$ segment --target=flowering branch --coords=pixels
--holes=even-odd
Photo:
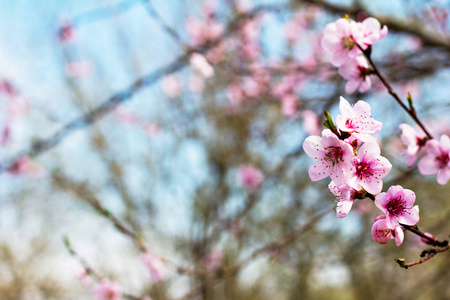
[[[62,189],[71,191],[81,198],[85,200],[101,215],[108,219],[119,232],[130,238],[141,252],[145,254],[150,251],[143,240],[142,236],[130,229],[124,224],[106,208],[101,203],[99,199],[82,184],[78,184],[72,181],[65,176],[59,173],[53,173],[53,180],[56,185]],[[187,274],[195,276],[203,276],[205,272],[196,270],[182,266],[166,258],[159,257],[163,262],[174,266],[177,271],[182,274]]]
[[[258,248],[245,258],[233,265],[229,267],[217,270],[210,279],[214,281],[219,281],[238,274],[246,265],[258,257],[271,251],[275,250],[279,250],[285,247],[313,228],[314,225],[333,210],[335,209],[333,208],[324,211],[310,218],[307,223],[293,229],[289,231],[274,241],[268,243]],[[181,297],[176,299],[177,300],[191,299],[195,295],[202,291],[202,285],[197,285]],[[213,282],[210,282],[211,285]]]
[[[152,0],[142,0],[143,4],[145,8],[153,19],[159,24],[161,28],[165,30],[176,42],[185,48],[186,47],[186,43],[182,40],[180,36],[175,29],[165,22],[162,17],[155,8]]]
[[[104,282],[104,277],[102,276],[94,270],[82,256],[75,251],[68,237],[64,235],[63,240],[63,242],[66,249],[72,257],[74,257],[81,265],[86,275],[93,277],[96,281],[100,282],[100,281]],[[142,300],[143,298],[125,292],[117,291],[116,293],[120,294],[130,300]]]
[[[446,245],[448,246],[435,248],[428,249],[423,251],[420,256],[425,258],[423,258],[417,261],[408,263],[405,262],[405,259],[401,258],[398,258],[394,260],[402,267],[402,268],[407,269],[410,267],[420,264],[421,264],[426,261],[427,261],[436,255],[436,254],[447,251],[450,251],[450,245]]]
[[[367,60],[373,69],[372,68],[372,73],[376,75],[380,80],[386,88],[388,92],[395,100],[409,115],[419,126],[422,129],[429,139],[433,138],[431,134],[428,131],[420,120],[417,116],[416,112],[411,103],[409,108],[405,105],[398,95],[389,83],[387,79],[383,76],[371,58],[371,46],[364,50],[359,44],[356,44],[359,49],[360,49]]]
[[[419,23],[413,19],[409,19],[412,21],[407,21],[395,20],[391,18],[369,12],[368,14],[387,26],[392,30],[409,34],[418,37],[422,41],[424,45],[441,48],[449,50],[450,48],[450,39],[442,37],[442,35],[438,34],[434,31],[430,31],[426,25],[426,24]],[[360,7],[354,5],[346,7],[330,3],[324,0],[298,0],[297,2],[309,3],[310,4],[317,5],[330,12],[342,15],[346,14],[355,16],[362,11]]]
[[[228,23],[227,30],[220,36],[214,40],[201,45],[195,49],[188,49],[181,55],[171,63],[160,68],[137,80],[126,89],[114,95],[98,106],[87,113],[71,121],[65,125],[58,131],[51,136],[47,138],[38,139],[27,149],[20,151],[8,159],[4,160],[0,162],[0,173],[5,171],[13,166],[19,158],[28,157],[35,157],[53,148],[67,138],[77,130],[85,128],[91,125],[109,113],[122,104],[131,99],[134,95],[145,87],[149,87],[157,82],[163,77],[174,73],[181,70],[189,65],[191,54],[196,53],[202,54],[207,52],[221,43],[223,39],[228,37],[240,29],[242,23],[248,20],[256,17],[263,12],[278,12],[282,11],[287,7],[276,5],[264,5],[254,8],[251,12],[241,14]]]

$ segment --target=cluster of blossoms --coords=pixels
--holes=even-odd
[[[424,157],[419,161],[418,166],[419,172],[424,175],[433,175],[437,173],[437,182],[442,185],[446,184],[450,178],[450,139],[447,135],[443,134],[439,140],[433,139],[429,139],[424,133],[418,132],[408,124],[401,124],[400,128],[402,131],[401,139],[407,147],[406,152],[407,166],[409,167],[413,166],[417,159],[421,149],[424,149],[426,153]]]
[[[344,90],[350,94],[358,90],[363,93],[369,90],[371,86],[370,75],[372,71],[363,55],[362,50],[367,50],[377,41],[387,36],[388,30],[386,26],[382,27],[377,19],[373,18],[368,18],[361,22],[356,22],[347,18],[341,18],[335,22],[328,24],[325,28],[321,43],[324,49],[332,54],[332,59],[331,61],[334,66],[339,67],[339,74],[348,80]]]
[[[330,176],[331,180],[329,188],[339,201],[336,209],[338,218],[345,217],[351,210],[354,200],[369,197],[375,200],[376,206],[385,214],[377,218],[372,229],[372,236],[375,241],[382,244],[387,243],[391,238],[395,238],[396,244],[400,245],[403,240],[403,233],[401,225],[414,225],[419,221],[418,208],[413,206],[415,199],[415,194],[411,191],[398,186],[393,186],[385,193],[381,193],[383,186],[382,179],[390,172],[392,165],[381,153],[380,147],[374,137],[369,135],[381,131],[382,123],[373,119],[370,113],[371,109],[368,103],[359,100],[353,107],[342,96],[339,104],[340,112],[336,119],[336,128],[331,119],[327,116],[328,128],[322,131],[322,136],[310,136],[303,142],[303,148],[307,155],[318,161],[309,168],[309,175],[313,182]]]

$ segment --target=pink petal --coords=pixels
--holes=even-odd
[[[442,185],[444,185],[449,181],[450,177],[450,167],[448,166],[439,170],[437,177],[437,182]]]
[[[343,116],[353,117],[353,110],[351,106],[347,100],[343,97],[341,95],[340,100],[340,102],[339,107],[340,111]]]
[[[420,160],[418,164],[418,168],[421,174],[424,175],[432,175],[437,173],[439,169],[440,164],[439,163],[435,158],[434,156],[427,155]]]
[[[331,172],[331,168],[324,164],[319,160],[315,165],[310,166],[309,170],[308,171],[310,178],[313,181],[317,181],[325,178],[329,176]]]
[[[415,193],[411,190],[407,189],[403,189],[405,204],[406,207],[411,207],[413,206],[416,199],[416,197]]]
[[[446,135],[442,135],[440,138],[440,143],[442,148],[448,150],[450,150],[450,138]]]
[[[363,182],[362,181],[361,186],[368,192],[372,194],[376,194],[381,192],[383,183],[382,184],[382,180],[378,180],[374,179],[370,180],[370,179]]]
[[[349,79],[345,86],[345,92],[348,94],[353,94],[357,89],[360,84],[360,81],[356,80]]]
[[[396,246],[400,246],[402,243],[404,239],[404,233],[400,226],[397,226],[395,229],[395,240]]]
[[[392,237],[391,230],[388,225],[386,219],[380,219],[375,222],[374,223],[371,230],[372,237],[374,241],[380,244],[385,244],[389,242]]]
[[[374,202],[377,207],[378,208],[385,213],[387,212],[386,208],[389,201],[389,200],[386,194],[388,193],[381,193],[375,196],[375,200]]]
[[[303,144],[303,148],[306,154],[311,157],[317,159],[318,159],[318,155],[321,149],[322,150],[323,150],[321,146],[320,146],[322,138],[319,136],[308,136],[310,137],[306,138]]]
[[[376,157],[379,157],[381,153],[381,150],[379,146],[376,142],[365,142],[361,147],[358,152],[358,157],[362,159],[368,159]]]
[[[417,224],[419,221],[419,213],[416,209],[412,208],[400,216],[397,218],[398,223],[412,226]]]
[[[336,217],[338,218],[342,218],[346,216],[347,216],[351,209],[354,201],[352,200],[350,201],[341,201],[337,203],[336,212],[337,213]]]

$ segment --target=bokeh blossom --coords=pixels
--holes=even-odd
[[[253,192],[255,191],[260,187],[264,180],[264,174],[258,169],[250,165],[244,165],[239,168],[238,175],[238,180],[243,187],[249,192]]]
[[[426,156],[421,159],[418,165],[419,170],[421,174],[426,175],[432,175],[437,173],[437,182],[442,185],[446,184],[450,178],[450,138],[446,135],[442,135],[439,141],[433,139],[426,142],[425,147],[426,152]]]
[[[370,69],[366,60],[363,56],[356,56],[358,57],[349,60],[345,63],[339,67],[339,74],[344,78],[348,80],[345,86],[345,93],[351,94],[358,90],[363,93],[369,90],[371,86],[370,74]]]
[[[407,149],[406,150],[406,162],[408,167],[413,166],[417,159],[418,153],[421,147],[424,146],[425,140],[423,139],[427,136],[422,132],[417,132],[414,128],[407,124],[404,123],[399,126],[402,131],[401,138],[402,142],[406,145]]]
[[[106,280],[102,280],[95,288],[94,290],[94,294],[97,298],[99,300],[119,300],[122,294],[121,288],[117,285],[110,282]]]

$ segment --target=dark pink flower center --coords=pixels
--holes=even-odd
[[[361,80],[365,80],[365,79],[368,74],[367,68],[363,66],[358,66],[359,73],[359,77]]]
[[[388,212],[394,216],[398,216],[403,214],[405,212],[406,208],[405,206],[406,202],[401,196],[396,197],[398,198],[388,199],[390,200],[388,203],[386,208]]]
[[[356,174],[359,179],[363,179],[364,178],[373,176],[373,169],[371,168],[371,164],[370,164],[366,162],[359,162],[357,166],[356,164]]]
[[[441,168],[447,166],[450,160],[449,154],[447,153],[443,153],[439,156],[435,158],[439,161]]]
[[[331,146],[325,149],[328,151],[325,155],[325,161],[334,163],[333,164],[333,166],[341,161],[343,161],[343,152],[341,147],[339,147]]]
[[[355,46],[356,44],[352,36],[348,36],[350,37],[343,37],[342,39],[342,43],[343,49],[352,50]]]
[[[345,123],[345,126],[350,129],[356,129],[357,127],[357,125],[355,121],[351,119],[347,119]]]

